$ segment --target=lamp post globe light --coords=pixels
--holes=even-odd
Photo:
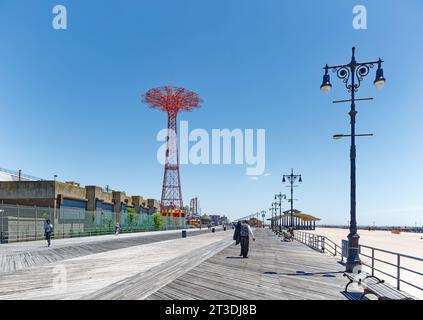
[[[271,205],[272,217],[272,227],[273,231],[276,231],[277,229],[277,218],[276,211],[277,209],[274,202],[273,201]]]
[[[271,227],[272,231],[274,227],[273,215],[273,204],[272,202],[272,206],[270,209],[269,207],[269,211],[271,212]]]
[[[262,217],[263,224],[262,227],[263,229],[265,225],[265,220],[266,212],[267,211],[263,210],[261,211]]]
[[[291,197],[289,200],[290,204],[291,204],[290,213],[290,227],[294,227],[294,225],[293,220],[294,222],[293,215],[293,208],[294,196],[293,198],[294,183],[298,180],[299,183],[302,183],[302,178],[301,174],[296,174],[296,176],[293,172],[293,169],[291,169],[291,174],[289,175],[283,175],[282,183],[286,183],[288,179],[288,181],[290,185]]]
[[[348,242],[348,254],[346,268],[346,272],[356,273],[361,270],[361,263],[359,255],[359,236],[357,232],[356,209],[356,148],[355,137],[372,136],[372,134],[356,134],[356,101],[362,101],[373,100],[373,98],[356,98],[356,94],[364,78],[369,74],[371,69],[377,65],[376,77],[373,83],[379,89],[383,88],[386,82],[383,72],[382,64],[383,62],[380,58],[376,61],[364,62],[361,63],[356,61],[355,52],[355,47],[353,47],[351,61],[345,65],[328,66],[327,64],[324,68],[325,72],[322,84],[320,88],[322,92],[327,93],[331,91],[332,87],[330,80],[329,70],[332,70],[343,82],[350,95],[351,98],[347,100],[334,101],[334,103],[339,103],[350,102],[350,117],[351,133],[348,135],[337,134],[332,137],[337,140],[346,137],[351,137],[350,158],[350,187],[351,191],[350,196],[350,214]]]
[[[276,204],[279,206],[279,216],[280,226],[279,231],[282,231],[282,199],[286,199],[286,195],[281,193],[277,194],[276,194],[274,199],[277,200],[279,200],[279,203]]]
[[[275,207],[275,213],[276,221],[278,221],[278,206],[279,208],[279,222],[278,222],[276,230],[279,231],[283,230],[282,229],[282,217],[280,208],[279,203],[280,202],[273,202],[273,204]]]
[[[331,83],[330,82],[329,68],[327,64],[325,67],[325,74],[323,77],[323,81],[321,86],[320,87],[321,91],[324,93],[328,93],[331,91],[332,87]]]

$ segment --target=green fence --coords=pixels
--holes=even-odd
[[[0,243],[5,243],[25,241],[40,240],[44,238],[44,228],[45,222],[48,218],[53,225],[53,238],[64,238],[112,234],[117,221],[120,221],[121,233],[134,232],[151,231],[158,230],[151,215],[125,212],[120,213],[116,213],[108,211],[88,211],[79,209],[65,208],[59,208],[33,207],[13,205],[0,205]],[[159,230],[165,230],[180,229],[186,227],[184,219],[162,217],[163,223]]]

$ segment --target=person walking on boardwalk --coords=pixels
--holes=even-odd
[[[51,245],[51,235],[53,231],[53,225],[51,224],[49,219],[47,219],[44,226],[44,234],[45,238],[47,241],[48,247],[52,246]]]
[[[121,228],[119,224],[120,223],[116,223],[115,228],[115,235],[118,236],[120,232]]]
[[[254,235],[250,226],[246,220],[245,219],[241,225],[240,233],[241,253],[241,254],[243,258],[248,258],[249,246],[249,241],[250,235],[252,238],[254,242],[255,240],[255,239]]]
[[[233,237],[233,241],[234,240],[237,242],[234,244],[238,245],[240,242],[240,237],[241,223],[242,222],[238,221],[237,225],[236,225]],[[242,257],[242,252],[241,255]]]

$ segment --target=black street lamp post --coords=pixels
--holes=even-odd
[[[267,211],[263,210],[261,211],[262,217],[263,224],[262,227],[263,229],[265,225],[265,220],[266,212]]]
[[[272,213],[272,230],[275,231],[276,227],[276,215],[275,210],[277,209],[273,206],[275,205],[272,201],[272,208],[271,206],[270,210]]]
[[[294,196],[293,198],[294,183],[298,180],[299,183],[302,183],[302,178],[301,174],[299,175],[294,175],[293,170],[292,168],[291,170],[291,174],[289,175],[283,175],[283,179],[282,182],[285,183],[286,183],[287,178],[290,184],[291,197],[289,200],[291,204],[290,219],[290,226],[292,227],[294,226],[293,219],[293,208]]]
[[[273,230],[273,205],[270,209],[269,207],[269,211],[271,214],[271,230]]]
[[[277,223],[278,219],[277,210],[279,205],[278,201],[273,203],[275,215],[275,220]],[[279,230],[280,231],[282,227],[281,224],[280,217],[279,219],[279,223],[276,224],[276,230]]]
[[[275,195],[275,200],[279,200],[279,203],[275,202],[279,208],[279,216],[280,226],[279,231],[282,231],[282,199],[286,199],[286,195],[281,193]]]
[[[351,182],[350,205],[350,220],[349,224],[350,232],[348,236],[348,256],[346,266],[346,272],[359,272],[361,269],[361,263],[359,255],[359,236],[357,232],[356,209],[356,147],[355,138],[358,136],[371,136],[371,134],[356,134],[356,101],[362,101],[373,100],[373,98],[356,98],[356,94],[363,80],[369,73],[371,68],[377,65],[376,77],[374,84],[378,89],[382,88],[386,81],[383,74],[382,64],[382,60],[360,63],[356,61],[355,54],[355,47],[352,48],[352,57],[350,63],[345,65],[329,66],[327,65],[324,67],[325,73],[323,77],[323,82],[320,88],[323,92],[327,93],[331,90],[332,86],[330,82],[329,70],[335,72],[338,78],[342,80],[351,96],[350,100],[333,101],[336,103],[350,102],[351,104],[349,115],[350,115],[351,131],[351,135],[334,135],[334,139],[339,139],[343,137],[351,137],[350,158],[350,178]]]

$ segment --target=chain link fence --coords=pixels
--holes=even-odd
[[[47,219],[53,224],[53,233],[52,238],[67,238],[111,234],[115,232],[115,224],[120,221],[121,233],[150,231],[159,230],[166,230],[181,229],[186,227],[185,218],[180,218],[162,217],[163,224],[159,227],[154,223],[153,216],[145,213],[139,213],[128,212],[116,213],[108,211],[88,211],[79,209],[67,208],[59,208],[33,207],[14,205],[6,205],[0,204],[0,243],[6,243],[26,241],[41,240],[44,238],[44,227]]]

